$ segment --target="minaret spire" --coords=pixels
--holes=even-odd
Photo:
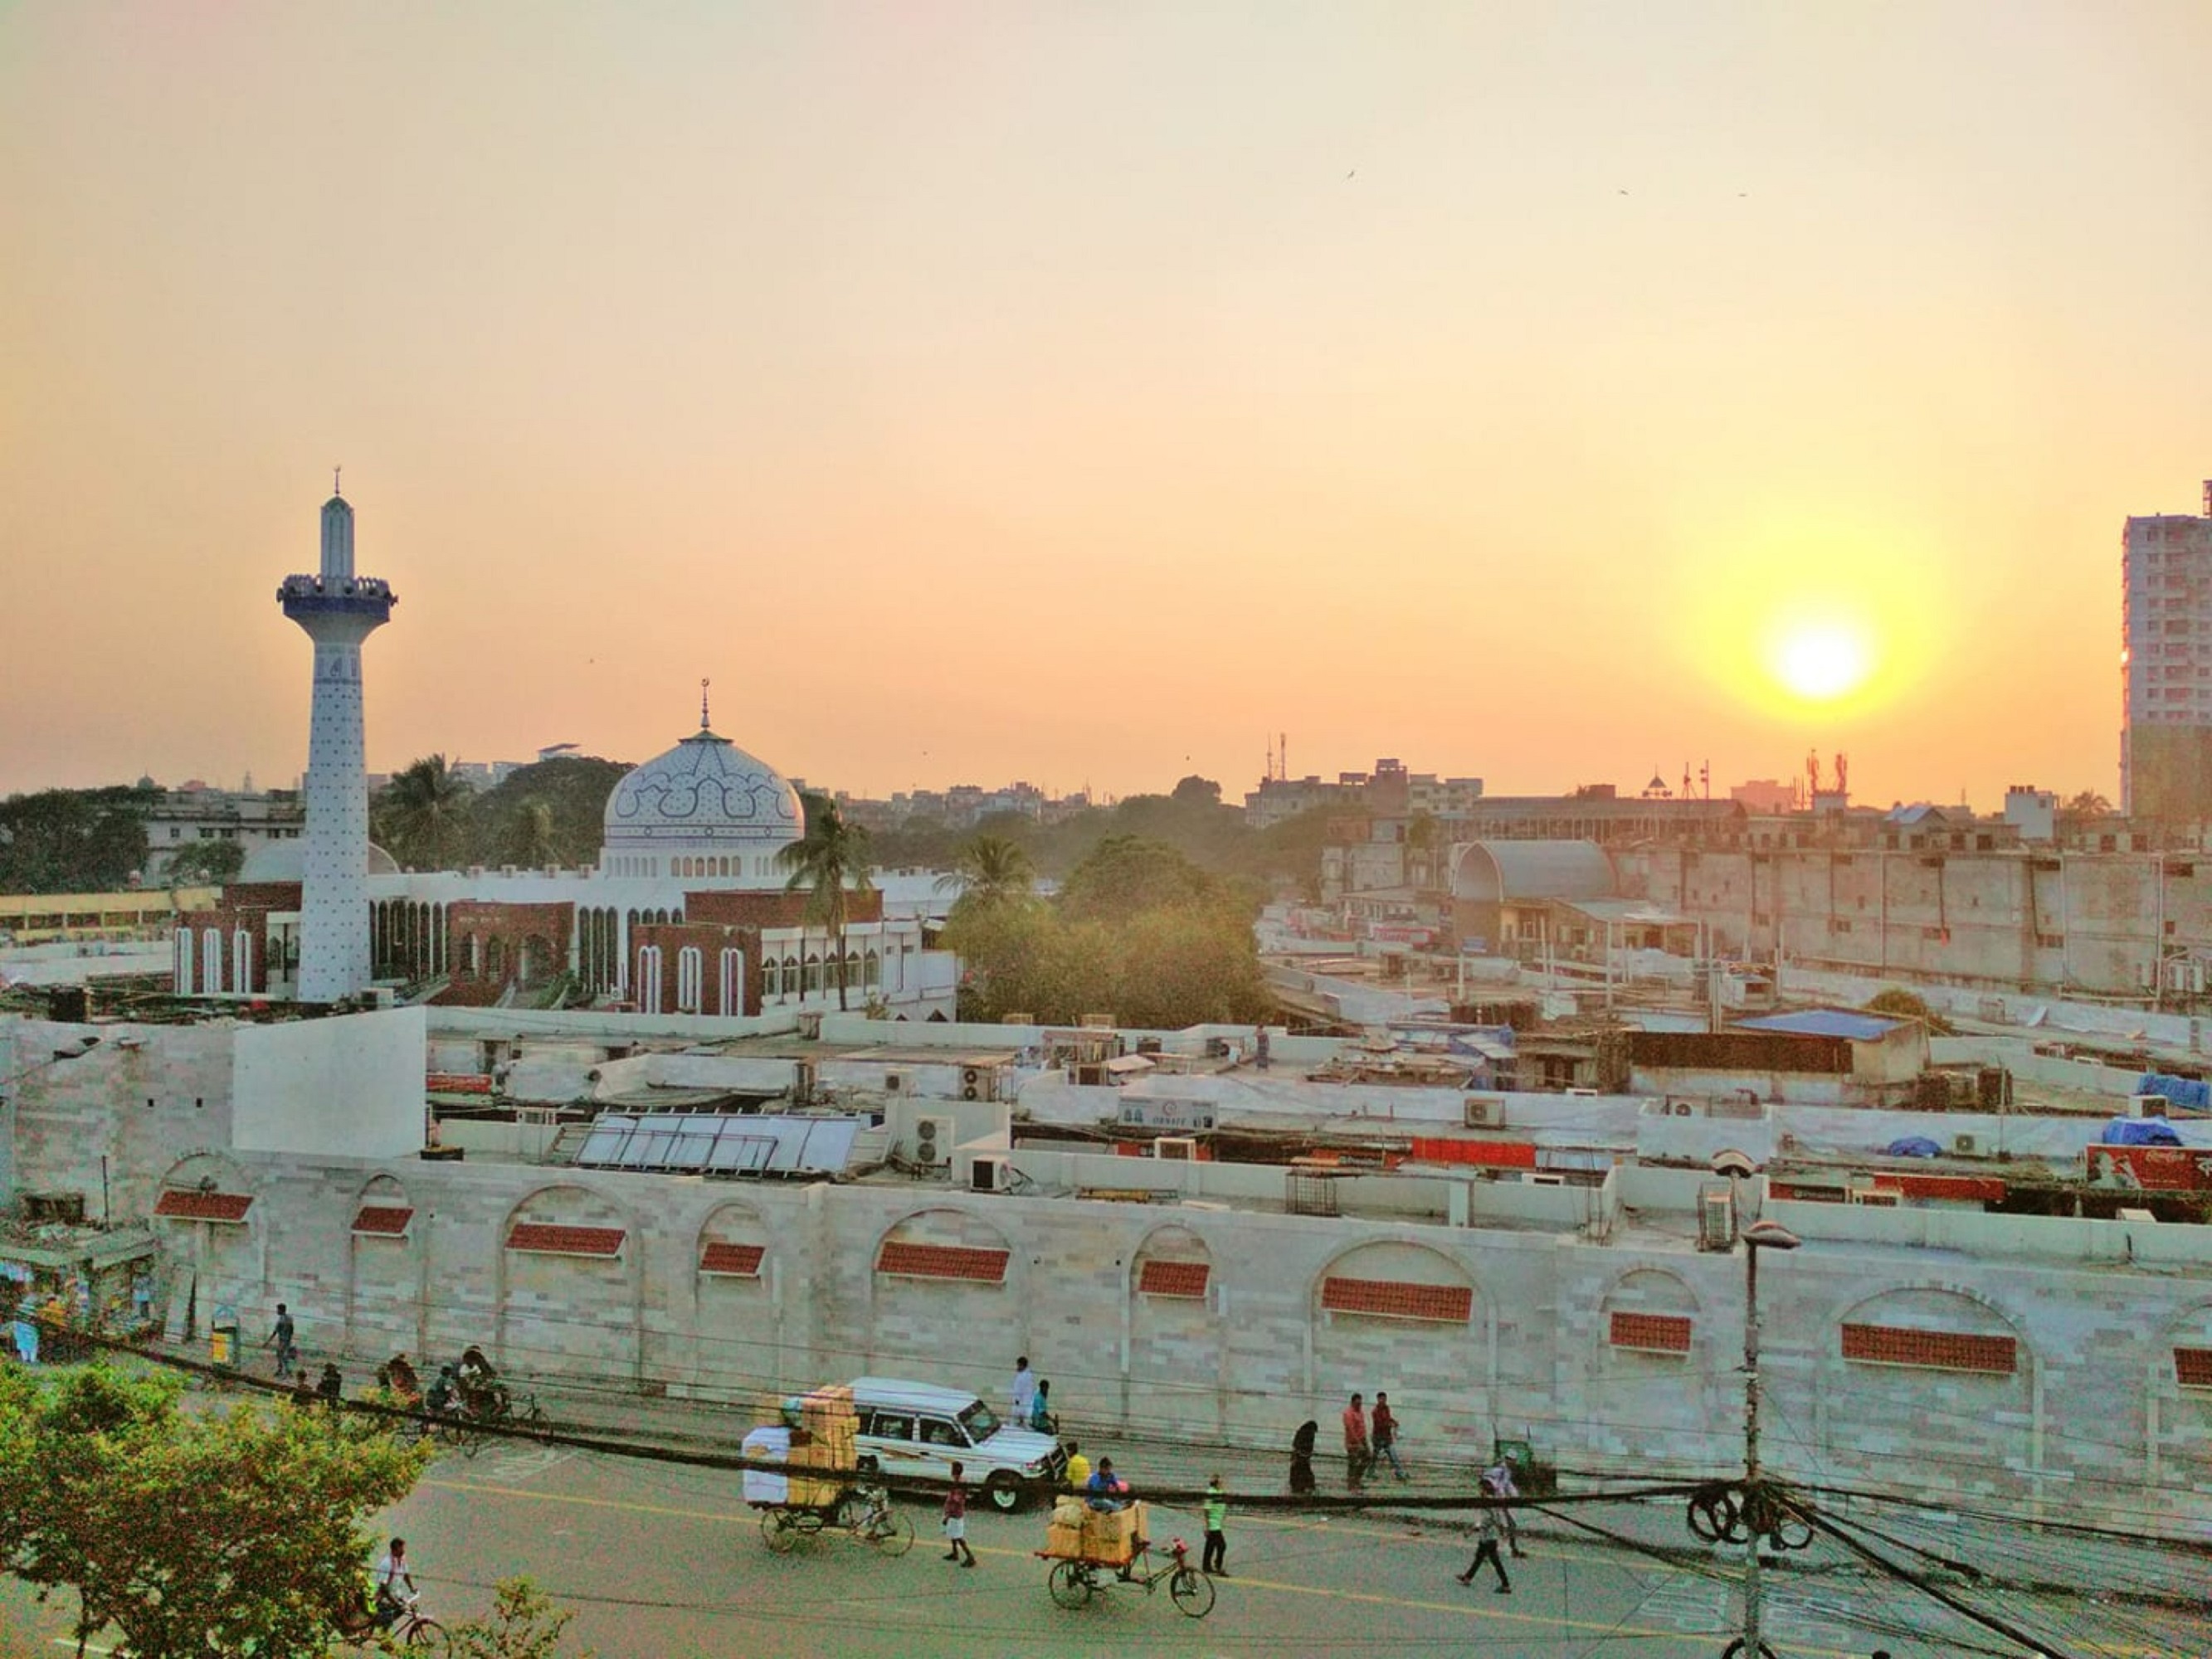
[[[710,729],[708,699],[709,678],[702,678],[700,683],[702,690],[700,720],[700,729],[703,732]]]

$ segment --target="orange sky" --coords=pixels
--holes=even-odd
[[[718,726],[791,774],[872,793],[970,780],[1133,792],[1200,770],[1241,794],[1280,729],[1296,773],[1364,766],[1378,754],[1530,792],[1711,761],[1717,786],[1846,748],[1862,799],[1995,798],[2009,781],[2117,793],[2118,533],[2127,513],[2197,510],[2212,439],[2212,8],[2175,3],[1121,5],[0,5],[0,791],[130,779],[288,781],[304,763],[308,647],[273,603],[281,575],[308,568],[334,460],[359,513],[360,562],[404,601],[368,652],[370,762],[526,757],[544,743],[640,759],[681,735],[711,674]],[[1776,617],[1856,629],[1872,654],[1869,684],[1828,706],[1790,697],[1773,679]]]

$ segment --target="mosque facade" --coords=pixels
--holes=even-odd
[[[700,728],[624,776],[607,798],[602,851],[594,867],[404,872],[366,838],[366,779],[362,775],[358,643],[347,661],[350,744],[325,744],[328,699],[319,640],[313,726],[318,761],[328,751],[322,792],[309,790],[306,838],[258,847],[214,908],[181,915],[175,932],[174,982],[179,994],[325,1002],[403,988],[438,1003],[488,1006],[567,1006],[727,1017],[788,1009],[831,1009],[845,1004],[911,1019],[952,1018],[957,959],[926,947],[921,916],[887,914],[879,892],[848,891],[842,938],[808,914],[810,894],[791,890],[782,855],[805,832],[798,792],[770,766],[711,729],[702,702]],[[338,951],[362,964],[342,984],[315,969],[319,958]],[[362,811],[318,840],[318,816],[359,799]],[[349,565],[351,513],[341,526]],[[337,777],[336,762],[349,754],[349,776]]]

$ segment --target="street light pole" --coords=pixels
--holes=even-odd
[[[1744,1464],[1741,1511],[1747,1537],[1743,1589],[1744,1603],[1741,1650],[1745,1659],[1764,1659],[1760,1551],[1763,1530],[1771,1519],[1771,1507],[1766,1499],[1759,1460],[1761,1392],[1758,1265],[1760,1249],[1791,1250],[1802,1241],[1778,1222],[1764,1218],[1743,1225],[1742,1183],[1754,1170],[1749,1157],[1740,1152],[1724,1151],[1714,1158],[1712,1168],[1730,1181],[1731,1205],[1745,1248],[1744,1400]]]

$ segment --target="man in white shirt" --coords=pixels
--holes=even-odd
[[[375,1590],[378,1623],[386,1628],[396,1623],[404,1609],[416,1599],[418,1593],[412,1579],[404,1538],[392,1538],[387,1554],[378,1563],[375,1571]]]
[[[1017,1426],[1026,1428],[1030,1425],[1034,1410],[1036,1393],[1036,1378],[1031,1370],[1028,1356],[1018,1357],[1010,1396],[1012,1419]]]

